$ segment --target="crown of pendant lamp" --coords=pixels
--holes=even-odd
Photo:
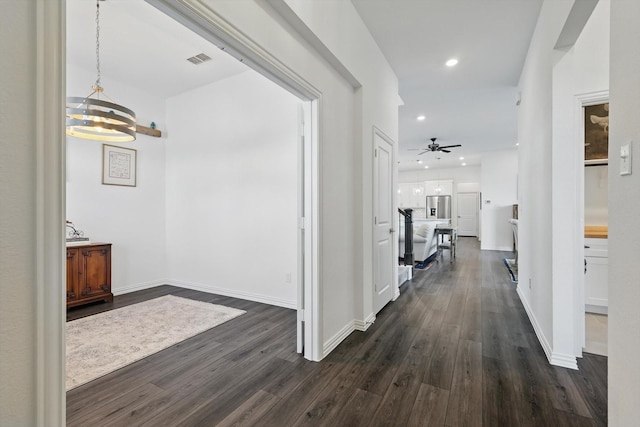
[[[136,140],[136,115],[132,110],[110,101],[100,99],[101,95],[108,98],[100,84],[101,76],[100,72],[99,37],[100,31],[99,14],[99,1],[96,1],[96,59],[97,79],[91,93],[85,97],[66,97],[66,134],[78,138],[110,142],[130,142]]]

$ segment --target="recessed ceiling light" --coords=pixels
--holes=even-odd
[[[445,63],[447,67],[452,67],[458,64],[458,60],[454,58],[450,59]]]
[[[417,160],[418,165],[419,164],[422,164],[422,160]]]
[[[519,143],[514,144],[517,146],[519,146]]]
[[[426,169],[430,168],[429,167],[428,165],[423,167]]]
[[[464,157],[460,156],[462,157],[459,157],[459,160],[464,160]]]
[[[419,121],[424,121],[426,118],[426,116],[424,115],[420,115],[415,118]]]
[[[468,165],[464,162],[460,165],[464,166]]]

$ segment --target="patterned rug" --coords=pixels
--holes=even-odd
[[[517,264],[515,259],[507,259],[506,257],[503,261],[510,275],[512,282],[517,283],[518,281],[518,269]]]
[[[100,377],[214,327],[245,313],[245,311],[223,306],[174,296],[168,295],[66,323],[66,389],[69,390]]]
[[[433,256],[421,262],[417,262],[414,266],[414,268],[422,270],[428,270],[437,260],[437,253],[436,256]]]

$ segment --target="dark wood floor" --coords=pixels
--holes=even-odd
[[[441,262],[426,271],[417,270],[413,280],[402,286],[400,299],[384,308],[368,331],[353,333],[321,363],[308,362],[295,353],[295,314],[292,310],[167,286],[116,297],[112,304],[99,304],[69,312],[70,319],[170,294],[246,309],[246,314],[67,393],[68,426],[208,426],[219,425],[294,426],[299,425],[362,426],[604,426],[607,422],[607,357],[585,355],[577,371],[549,366],[501,260],[508,253],[480,251],[475,238],[460,238],[456,263]]]

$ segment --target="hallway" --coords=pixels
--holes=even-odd
[[[607,358],[587,354],[580,362],[580,372],[549,366],[501,259],[510,253],[489,251],[481,252],[476,238],[459,238],[456,263],[439,262],[426,271],[416,270],[413,280],[402,285],[399,299],[385,307],[367,332],[354,332],[321,363],[308,362],[295,354],[295,312],[281,308],[167,286],[117,297],[112,308],[169,293],[246,309],[247,314],[67,393],[68,425],[168,425],[172,426],[225,425],[287,426],[297,425],[368,426],[605,426],[607,418]],[[73,312],[71,318],[106,309],[104,303]]]

